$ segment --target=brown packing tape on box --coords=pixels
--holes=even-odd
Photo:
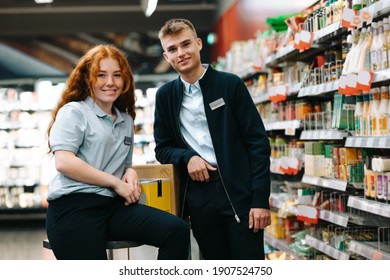
[[[171,189],[170,187],[171,196],[170,194],[171,200],[171,213],[178,216],[179,206],[179,187],[180,189],[179,180],[179,173],[178,168],[171,164],[145,164],[143,165],[135,165],[132,167],[137,173],[140,180],[143,179],[165,178],[169,178],[171,183]]]

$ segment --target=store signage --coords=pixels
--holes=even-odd
[[[371,71],[366,70],[362,70],[357,73],[350,73],[346,75],[342,75],[339,80],[338,92],[341,94],[350,95],[358,94],[360,91],[364,92],[368,92],[370,91],[374,75],[375,74]]]
[[[298,50],[299,52],[303,52],[311,48],[311,46],[313,39],[313,33],[308,31],[302,30],[296,33],[295,32],[294,43],[294,48]]]
[[[297,208],[297,220],[299,220],[304,222],[308,222],[314,224],[318,224],[319,213],[319,209],[318,208],[306,205],[298,205]]]
[[[277,85],[279,86],[274,86],[269,89],[269,100],[273,102],[278,102],[285,101],[287,97],[288,90],[288,86],[286,85]]]
[[[368,24],[372,24],[371,23],[373,19],[373,14],[368,8],[364,8],[360,10],[355,10],[347,8],[344,8],[342,14],[342,18],[341,23],[342,27],[345,27],[349,29],[362,28],[362,27],[364,23]]]

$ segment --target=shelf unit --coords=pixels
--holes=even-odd
[[[0,220],[45,219],[45,215],[47,206],[46,197],[48,186],[55,170],[52,158],[47,153],[46,131],[51,117],[51,111],[55,106],[67,79],[66,77],[53,77],[36,79],[0,80],[0,210]],[[150,86],[176,78],[176,74],[160,75],[135,75],[136,85],[146,87],[145,92],[138,96],[136,105],[137,113],[135,124],[140,131],[134,136],[135,150],[138,148],[141,152],[133,155],[133,162],[139,164],[155,162],[154,153],[142,153],[145,146],[153,148],[154,138],[150,128],[153,124],[154,96],[156,89]],[[7,95],[9,90],[17,90],[11,94]]]
[[[365,184],[332,178],[313,176],[304,174],[295,176],[294,182],[302,182],[302,188],[310,187],[332,193],[344,193],[349,196],[346,205],[349,211],[345,212],[332,211],[328,209],[313,207],[318,213],[318,220],[334,226],[347,229],[351,226],[390,227],[390,204],[371,200],[361,196]],[[390,149],[390,136],[370,136],[362,137],[355,136],[353,131],[338,129],[318,129],[314,130],[306,129],[304,121],[300,120],[277,121],[265,122],[265,129],[271,133],[281,133],[287,136],[297,137],[301,141],[320,141],[338,143],[347,148],[382,149]],[[330,47],[341,45],[341,37],[350,33],[347,29],[341,27],[341,22],[336,22],[313,34],[313,44],[309,50],[302,52],[298,51],[290,44],[280,49],[275,53],[268,56],[265,61],[265,69],[281,68],[295,61],[306,61]],[[388,259],[390,250],[382,244],[382,250],[378,249],[378,242],[362,242],[355,240],[350,240],[349,247],[339,250],[327,243],[308,234],[305,240],[310,246],[334,259],[343,260],[353,259],[357,254],[369,259]],[[303,86],[302,82],[287,85],[288,90],[286,96],[286,100],[319,100],[328,100],[338,91],[339,79],[326,83],[309,86]],[[369,11],[373,14],[374,20],[390,15],[390,0],[382,0],[370,6]],[[376,87],[384,85],[390,85],[390,68],[374,72],[372,87]],[[289,244],[266,233],[265,242],[280,250],[292,253]],[[271,206],[278,211],[286,207],[283,195],[271,193],[270,202]],[[272,103],[270,99],[272,89],[264,94],[253,96],[253,101],[257,106]],[[294,207],[290,206],[287,211],[288,215],[299,216],[295,203]],[[279,171],[271,169],[273,176],[281,179]],[[284,176],[283,180],[290,180]]]

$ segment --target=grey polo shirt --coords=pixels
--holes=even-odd
[[[125,169],[131,166],[134,138],[134,129],[133,120],[131,116],[114,108],[117,116],[115,123],[89,96],[85,101],[75,102],[71,102],[63,106],[58,112],[56,120],[52,127],[50,135],[50,144],[53,151],[64,150],[73,152],[78,157],[94,167],[98,169],[113,175],[121,179],[124,173]],[[112,189],[88,184],[82,182],[76,181],[57,172],[51,182],[49,188],[47,200],[49,201],[71,193],[94,193],[106,196],[115,196],[116,194]]]

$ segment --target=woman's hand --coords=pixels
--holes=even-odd
[[[130,168],[128,168],[122,178],[122,180],[118,185],[114,187],[115,192],[119,195],[125,199],[125,205],[130,205],[130,204],[138,202],[140,198],[141,192],[141,190],[139,182],[138,175],[134,169]]]

